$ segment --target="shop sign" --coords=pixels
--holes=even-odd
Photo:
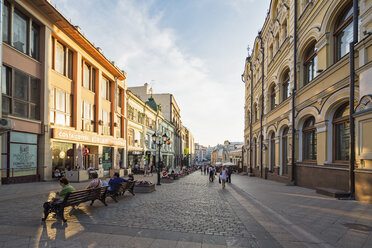
[[[64,129],[54,128],[53,131],[53,138],[58,139],[73,141],[86,143],[90,143],[107,145],[111,145],[126,146],[126,144],[124,140],[120,140],[113,138],[102,137],[95,134],[90,134],[76,131],[72,130],[68,130]]]
[[[14,168],[15,170],[19,170],[36,169],[37,165],[37,145],[23,144],[15,144],[11,143],[10,146],[10,168]]]

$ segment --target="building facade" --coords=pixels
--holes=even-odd
[[[12,130],[2,136],[2,183],[12,183],[26,181],[51,180],[59,171],[73,181],[88,180],[88,168],[95,169],[103,176],[105,171],[122,166],[125,160],[126,148],[125,131],[125,106],[126,74],[105,57],[100,49],[93,46],[91,42],[84,37],[79,27],[73,25],[46,0],[37,0],[33,1],[3,1],[3,25],[2,84],[5,90],[2,91],[2,115],[12,123]]]
[[[307,1],[273,0],[264,24],[254,43],[252,54],[246,58],[245,69],[242,77],[245,84],[245,147],[248,151],[244,160],[251,174],[262,177],[283,182],[292,182],[300,186],[312,188],[328,188],[353,193],[354,187],[356,199],[371,202],[372,187],[366,178],[370,178],[370,157],[367,153],[366,143],[361,142],[355,147],[350,146],[351,137],[350,118],[355,109],[350,110],[349,101],[351,96],[355,96],[355,105],[363,104],[360,100],[363,94],[370,94],[370,77],[371,58],[368,52],[371,46],[372,38],[370,34],[372,1],[359,0],[359,11],[353,12],[353,1],[319,0]],[[354,45],[355,80],[351,80],[350,51],[349,43],[353,41],[353,13],[357,13],[358,42]],[[355,124],[356,136],[364,141],[367,134],[358,128],[370,129],[368,115],[362,114],[361,120],[363,124]],[[355,149],[357,156],[355,169],[350,165],[353,161],[350,156]],[[369,102],[366,96],[364,104],[359,109],[366,108]],[[364,184],[370,190],[364,191],[360,190]],[[367,90],[361,95],[362,86]],[[351,91],[351,85],[356,85]],[[358,181],[358,177],[364,179]]]
[[[161,106],[161,108],[164,118],[170,122],[174,127],[174,140],[173,144],[174,154],[174,162],[175,166],[181,166],[183,157],[182,138],[181,132],[182,130],[182,124],[181,120],[180,109],[173,95],[168,93],[160,94],[153,94],[153,90],[146,82],[143,86],[131,87],[129,89],[140,98],[143,100],[153,97],[157,104]]]

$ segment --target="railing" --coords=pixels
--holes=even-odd
[[[6,175],[5,177],[9,177],[22,176],[30,175],[30,174],[22,174],[31,171],[37,171],[37,167],[26,167],[22,168],[23,167],[19,168],[4,168],[0,169],[1,173],[1,176],[4,177],[3,174],[5,171]]]

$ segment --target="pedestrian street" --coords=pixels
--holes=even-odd
[[[278,183],[247,176],[233,175],[231,184],[227,183],[226,188],[223,190],[217,179],[211,184],[208,180],[208,176],[197,171],[192,174],[169,184],[158,185],[155,192],[132,195],[127,193],[116,203],[109,198],[107,207],[97,201],[93,206],[82,204],[74,210],[67,209],[70,213],[65,224],[51,217],[44,224],[41,222],[43,202],[47,200],[51,192],[59,190],[58,182],[42,182],[25,184],[3,185],[0,189],[0,247],[160,247],[295,247],[371,247],[372,241],[371,234],[372,218],[372,210],[370,205],[354,201],[341,201],[317,194],[312,190]],[[150,180],[156,183],[156,175],[149,177],[136,177],[136,179]],[[71,183],[76,189],[83,188],[87,183]]]

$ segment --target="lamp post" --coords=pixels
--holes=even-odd
[[[161,146],[167,142],[168,136],[165,134],[161,136],[157,136],[157,135],[155,132],[152,136],[152,141],[156,144],[158,151],[157,171],[158,178],[157,183],[157,185],[161,185],[160,182],[160,174],[161,170],[160,161],[161,159],[160,154]]]

